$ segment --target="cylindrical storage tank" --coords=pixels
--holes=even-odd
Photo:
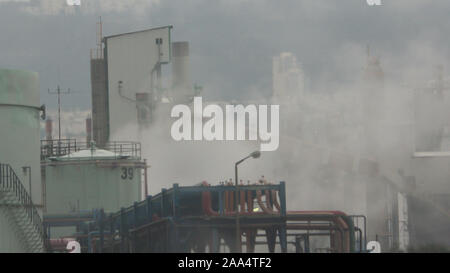
[[[94,145],[89,149],[83,150],[59,157],[51,157],[42,162],[45,175],[45,207],[44,218],[52,217],[56,215],[77,215],[83,212],[91,212],[95,209],[102,209],[107,213],[117,212],[123,207],[130,207],[133,203],[141,200],[142,186],[142,169],[146,165],[139,157],[125,156],[108,150],[98,149]],[[71,236],[76,232],[75,227],[52,227],[51,234],[52,238]],[[116,147],[117,152],[121,149]]]
[[[2,175],[0,179],[7,180],[5,166],[10,165],[12,169],[16,174],[26,191],[30,192],[30,188],[29,184],[31,180],[31,195],[34,205],[40,205],[42,201],[40,158],[40,124],[39,120],[40,116],[40,103],[38,74],[33,72],[4,69],[0,69],[0,163],[4,165]],[[0,206],[0,252],[26,252],[31,250],[27,247],[28,242],[19,236],[27,227],[17,223],[14,217],[15,206]],[[10,202],[17,203],[19,199],[1,199],[10,193],[15,196],[14,192],[8,189],[11,187],[6,184],[1,184],[5,186],[0,194],[0,202]],[[42,214],[41,210],[38,206],[38,213]]]
[[[172,42],[172,74],[173,96],[177,102],[182,102],[192,95],[192,85],[190,80],[189,61],[189,42]]]
[[[68,155],[55,158],[50,158],[41,164],[45,167],[45,176],[46,214],[55,214],[68,213],[82,211],[90,211],[93,209],[104,209],[105,212],[116,212],[122,207],[127,207],[131,205],[136,201],[140,201],[141,197],[141,170],[145,164],[138,158],[121,156],[111,151],[99,149],[93,148],[72,153]]]
[[[0,69],[0,152],[0,163],[5,164],[10,164],[26,189],[29,190],[29,171],[24,172],[22,167],[31,167],[32,200],[35,205],[41,205],[42,197],[40,167],[40,96],[39,89],[38,74],[34,72],[3,69]]]

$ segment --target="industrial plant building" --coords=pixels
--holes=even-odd
[[[2,131],[0,150],[0,252],[66,252],[67,242],[74,241],[80,243],[82,252],[289,252],[367,252],[367,241],[379,241],[383,251],[403,251],[428,243],[450,245],[444,238],[450,226],[450,195],[447,166],[450,155],[443,151],[450,124],[446,121],[429,123],[430,119],[448,114],[448,100],[440,73],[435,85],[427,89],[416,89],[414,95],[404,90],[398,91],[414,102],[415,115],[389,116],[390,107],[404,108],[392,103],[392,90],[385,87],[384,73],[379,60],[369,54],[357,97],[350,93],[339,96],[308,95],[303,70],[293,54],[285,52],[273,59],[273,97],[264,101],[277,103],[285,110],[280,117],[281,130],[280,151],[284,156],[274,168],[281,180],[294,180],[296,184],[282,181],[270,183],[264,179],[247,183],[212,183],[192,181],[192,186],[173,185],[153,195],[149,194],[147,176],[151,163],[142,157],[141,133],[155,123],[160,112],[169,114],[170,107],[178,103],[190,104],[200,88],[192,86],[189,69],[189,42],[172,42],[172,25],[103,37],[100,23],[97,48],[91,51],[92,118],[86,121],[86,141],[53,137],[51,120],[46,122],[46,139],[40,140],[39,121],[46,118],[45,107],[39,105],[38,74],[24,71],[0,70],[0,124]],[[165,88],[162,83],[162,65],[172,65],[172,84]],[[326,196],[325,200],[311,200],[311,196]],[[433,111],[423,111],[431,103]],[[289,185],[296,186],[296,190],[288,191]],[[295,200],[295,208],[291,208],[290,200]]]

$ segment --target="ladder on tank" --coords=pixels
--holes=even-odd
[[[45,243],[43,226],[41,218],[31,200],[30,196],[10,165],[0,163],[0,210],[2,210],[6,216],[8,222],[14,226],[15,234],[26,252],[39,253],[45,251],[44,244]]]

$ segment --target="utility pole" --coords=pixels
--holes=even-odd
[[[70,92],[70,88],[66,91],[62,92],[60,87],[58,84],[55,92],[51,92],[49,88],[47,93],[52,94],[57,94],[58,98],[58,140],[60,143],[61,139],[61,98],[61,94],[69,94]]]

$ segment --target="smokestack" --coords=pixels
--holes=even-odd
[[[86,140],[89,147],[90,145],[91,140],[92,142],[92,121],[91,117],[88,117],[86,120]]]
[[[49,118],[48,118],[45,123],[46,139],[47,140],[52,140],[52,136],[53,126],[52,120]]]
[[[172,82],[174,94],[173,95],[175,101],[180,102],[187,100],[193,95],[192,89],[192,85],[190,80],[189,63],[189,42],[172,42]]]

